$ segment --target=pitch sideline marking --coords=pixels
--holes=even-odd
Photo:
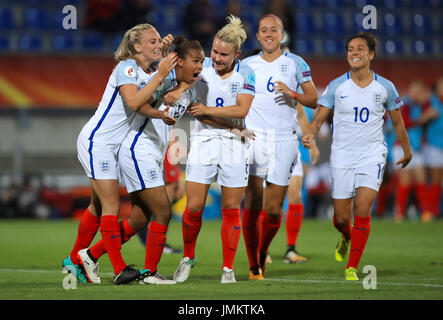
[[[299,279],[271,278],[267,278],[263,281],[287,282],[316,283],[328,283],[359,284],[361,285],[362,281],[352,282],[341,280],[314,280],[304,279],[306,280]],[[430,287],[443,288],[443,284],[438,284],[416,283],[406,283],[384,282],[378,282],[377,285],[394,286],[411,286],[426,287]],[[1,268],[0,272],[11,272],[34,273],[61,273],[61,271],[51,270],[25,269],[21,269]],[[108,276],[113,274],[112,273],[101,273]],[[427,279],[430,280],[443,280],[441,279],[437,279]]]

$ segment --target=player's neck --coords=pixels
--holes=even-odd
[[[350,72],[351,79],[353,80],[356,85],[363,88],[369,85],[373,80],[373,75],[372,71],[368,68],[364,68],[360,69],[351,69]]]
[[[228,78],[232,75],[236,62],[235,60],[234,62],[231,66],[231,67],[225,70],[217,71],[216,72],[222,80],[224,80]]]
[[[136,55],[135,57],[134,55],[134,60],[136,60],[137,64],[148,74],[155,70],[152,70],[151,68],[151,64],[155,61],[149,61],[141,55]]]
[[[279,58],[283,53],[281,49],[282,48],[278,48],[278,49],[272,52],[262,51],[262,57],[265,61],[270,62],[271,62]]]

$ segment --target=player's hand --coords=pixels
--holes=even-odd
[[[163,78],[165,78],[177,64],[177,55],[174,51],[167,56],[161,60],[158,66],[158,74]]]
[[[191,104],[188,108],[188,112],[194,117],[197,117],[206,115],[206,111],[208,107],[199,102]]]
[[[162,41],[162,56],[163,58],[167,56],[168,54],[168,52],[172,44],[173,38],[174,37],[170,34],[169,34],[163,38]]]
[[[230,132],[240,137],[241,137],[242,141],[248,143],[252,140],[255,140],[255,134],[253,131],[246,128],[241,129],[239,128],[232,128],[234,129],[230,129]]]
[[[161,118],[165,124],[170,125],[174,125],[176,122],[176,120],[168,115],[169,107],[166,107],[162,112],[162,116]]]
[[[305,134],[302,139],[302,144],[305,148],[310,149],[311,149],[314,139],[314,138],[313,134]]]
[[[286,84],[280,81],[275,81],[275,85],[274,89],[277,94],[283,94],[287,97],[292,99],[294,96],[294,92],[288,88]]]
[[[179,86],[176,87],[166,93],[163,98],[164,104],[167,106],[171,106],[175,104],[183,93],[183,89]]]
[[[404,168],[408,165],[412,158],[412,153],[408,152],[410,153],[405,153],[402,158],[398,161],[396,162],[396,166],[397,165],[401,164],[402,168]]]
[[[314,139],[312,145],[312,148],[309,149],[310,160],[312,165],[318,164],[317,163],[318,161],[320,156],[320,152]]]

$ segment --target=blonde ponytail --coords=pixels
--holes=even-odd
[[[136,44],[141,44],[141,31],[146,30],[156,30],[155,27],[150,24],[145,23],[143,24],[139,24],[126,31],[120,44],[114,54],[114,58],[118,61],[122,61],[133,57],[136,53],[134,46]]]
[[[247,37],[246,31],[244,30],[241,19],[233,15],[229,15],[226,19],[228,23],[221,29],[216,33],[215,37],[225,42],[230,43],[234,46],[234,50],[237,51],[241,48],[242,45],[245,41]]]

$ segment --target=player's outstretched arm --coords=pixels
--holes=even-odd
[[[189,112],[193,117],[202,116],[214,116],[231,119],[244,119],[248,113],[253,100],[254,96],[247,94],[239,94],[236,101],[236,105],[219,107],[208,107],[200,103],[195,104],[189,108]]]
[[[398,140],[400,143],[403,150],[403,157],[395,165],[401,164],[402,168],[406,167],[412,158],[412,153],[410,144],[406,129],[401,115],[400,109],[390,110],[389,112],[394,130]]]
[[[318,105],[318,108],[315,116],[314,119],[309,125],[302,139],[302,143],[304,147],[310,149],[313,145],[314,137],[318,132],[322,125],[329,115],[330,109],[325,107],[321,105]]]
[[[140,90],[138,90],[137,85],[133,84],[126,84],[122,85],[119,89],[122,96],[125,102],[133,111],[137,111],[139,109],[148,101],[149,101],[155,91],[165,78],[171,71],[175,66],[177,62],[177,57],[176,53],[172,53],[165,58],[161,60],[158,67],[158,71],[153,78],[149,81],[147,85]]]
[[[297,111],[297,120],[303,132],[303,133],[307,132],[309,126],[309,122],[304,107],[299,102],[296,107]],[[313,139],[311,148],[309,152],[311,163],[313,166],[317,163],[320,156],[320,152],[316,144],[315,139]]]

